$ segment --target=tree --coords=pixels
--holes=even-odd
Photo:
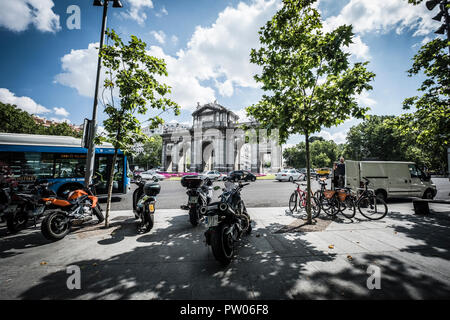
[[[301,142],[295,146],[287,148],[283,150],[283,157],[285,160],[286,165],[291,167],[298,168],[302,168],[306,167],[306,152],[305,143]]]
[[[79,132],[73,129],[70,125],[65,122],[60,123],[52,124],[48,127],[41,126],[39,131],[39,134],[51,135],[66,136],[72,136],[77,138],[81,138],[82,136],[82,132]]]
[[[17,106],[0,102],[0,121],[2,125],[0,127],[0,132],[21,133],[30,134],[34,134],[38,131],[38,126],[35,122],[32,117],[28,112],[18,109]]]
[[[149,141],[146,142],[143,147],[143,152],[136,156],[133,160],[133,164],[137,165],[141,167],[144,167],[148,169],[158,167],[161,165],[162,141],[161,136],[157,135],[153,135],[155,136],[150,137]]]
[[[81,139],[82,133],[75,130],[69,125],[66,123],[58,123],[52,124],[48,127],[37,123],[29,113],[20,109],[15,105],[0,103],[0,120],[2,124],[0,132],[18,133],[31,134],[48,135],[71,136]]]
[[[317,140],[310,144],[311,161],[312,166],[317,168],[324,167],[332,167],[333,161],[337,161],[339,154],[338,146],[334,141],[330,140]]]
[[[406,113],[397,118],[393,123],[399,131],[402,137],[413,138],[417,146],[423,149],[427,154],[431,155],[430,160],[431,166],[445,172],[447,151],[450,142],[450,101],[449,97],[450,89],[450,60],[447,51],[447,41],[443,39],[437,38],[422,46],[418,53],[414,56],[412,68],[407,71],[410,77],[423,73],[426,78],[418,89],[418,91],[423,93],[422,96],[416,96],[405,99],[403,103],[403,110],[409,110],[415,108],[414,112]]]
[[[342,123],[351,116],[361,119],[369,108],[357,105],[355,95],[373,88],[368,84],[376,75],[366,70],[367,62],[350,65],[349,54],[342,50],[352,43],[352,26],[343,25],[329,32],[323,32],[319,12],[311,6],[316,0],[284,0],[282,8],[259,30],[261,47],[257,50],[252,48],[250,61],[262,67],[262,73],[254,77],[256,81],[262,83],[262,89],[267,92],[258,103],[247,108],[247,112],[268,129],[278,128],[281,142],[285,142],[289,135],[299,133],[305,136],[307,178],[307,201],[308,223],[312,223],[310,200],[310,163],[309,140],[310,135],[320,131],[322,127],[330,127]]]
[[[365,119],[362,123],[351,127],[347,135],[347,144],[345,150],[346,157],[356,160],[372,159],[383,160],[406,160],[404,157],[404,139],[398,135],[397,130],[386,120],[392,120],[396,118],[393,116],[383,116],[371,115]]]
[[[104,112],[109,116],[103,122],[107,136],[102,138],[114,145],[114,154],[111,168],[115,168],[117,153],[119,148],[126,153],[132,153],[131,148],[137,143],[147,142],[149,138],[142,132],[142,128],[136,114],[147,114],[147,104],[154,108],[162,111],[173,110],[175,115],[179,115],[179,105],[164,96],[170,92],[170,87],[157,81],[156,77],[167,76],[166,65],[163,59],[159,59],[146,54],[146,43],[133,35],[126,45],[115,31],[107,29],[106,33],[108,40],[108,44],[102,48],[99,53],[103,59],[102,63],[106,68],[106,77],[104,81],[104,92],[109,88],[111,97],[108,102],[102,102],[105,106]],[[105,219],[105,227],[109,226],[109,217],[114,171],[113,169],[108,180],[108,188],[107,205]],[[164,122],[158,115],[148,120],[152,129]],[[115,104],[114,90],[118,90],[118,98],[120,103]]]

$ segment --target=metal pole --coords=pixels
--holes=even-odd
[[[91,183],[94,171],[95,151],[94,139],[96,134],[96,120],[97,114],[98,96],[100,76],[101,66],[101,60],[100,51],[103,46],[107,15],[108,4],[108,0],[104,1],[103,11],[102,26],[99,51],[97,71],[96,78],[96,82],[94,98],[93,111],[90,131],[88,151],[86,161],[85,184],[87,188]]]

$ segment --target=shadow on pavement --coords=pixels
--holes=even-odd
[[[39,283],[20,294],[20,299],[256,299],[403,299],[426,298],[448,298],[450,291],[449,282],[438,278],[431,272],[425,272],[409,259],[404,260],[398,252],[356,254],[352,257],[340,254],[330,254],[319,249],[308,240],[308,234],[300,232],[295,233],[273,234],[285,225],[278,223],[270,223],[264,226],[259,225],[250,236],[244,238],[238,246],[236,259],[228,266],[224,267],[217,263],[210,250],[203,242],[204,227],[191,227],[187,215],[178,215],[156,225],[150,233],[140,236],[135,235],[130,219],[121,222],[122,226],[109,241],[101,240],[99,244],[117,246],[128,237],[136,236],[136,244],[131,250],[103,259],[91,259],[74,261],[69,264],[80,266],[82,275],[82,290],[68,290],[66,286],[67,274],[65,268],[43,276]],[[380,266],[382,273],[381,290],[369,290],[366,285],[369,275],[366,268],[370,265]],[[427,230],[415,229],[396,229],[406,236],[424,235]],[[439,228],[440,233],[448,232],[448,222]],[[420,254],[412,247],[409,253],[413,259]],[[403,215],[393,214],[392,219],[406,219]],[[439,225],[433,216],[428,222]],[[443,250],[448,241],[438,246]],[[421,225],[420,220],[413,217],[414,222]],[[424,237],[432,245],[436,245],[432,240]],[[449,256],[447,248],[444,256]]]

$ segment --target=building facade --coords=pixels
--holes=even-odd
[[[248,170],[256,173],[263,172],[264,164],[270,162],[272,171],[281,167],[281,148],[278,144],[278,138],[273,136],[268,138],[262,130],[256,130],[256,122],[239,123],[239,117],[232,111],[222,106],[216,102],[198,105],[196,110],[192,113],[192,126],[165,127],[161,135],[163,140],[161,165],[165,171],[174,172],[202,172],[210,170],[216,170],[220,172],[228,172],[234,170]]]

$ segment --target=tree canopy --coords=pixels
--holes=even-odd
[[[28,112],[21,110],[15,105],[7,104],[0,102],[0,121],[2,124],[0,131],[1,132],[33,134],[48,135],[71,136],[81,139],[82,133],[75,130],[68,124],[64,122],[51,124],[49,127],[45,126],[36,122]]]

